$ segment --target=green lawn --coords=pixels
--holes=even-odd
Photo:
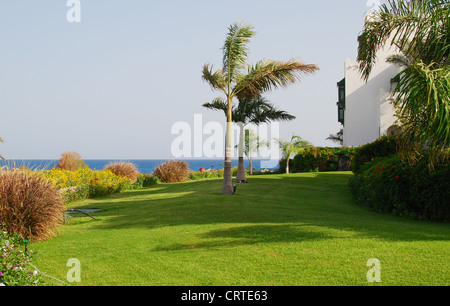
[[[331,285],[375,285],[368,282],[366,276],[370,268],[365,265],[370,258],[381,260],[381,285],[450,285],[450,225],[415,221],[379,214],[353,204],[346,182],[351,172],[259,176],[250,178],[248,184],[239,184],[236,195],[226,197],[220,193],[222,180],[214,180],[158,185],[151,188],[127,192],[107,198],[72,203],[69,208],[99,208],[105,211],[93,213],[97,221],[80,214],[60,228],[58,236],[48,241],[32,244],[31,249],[37,253],[33,262],[41,271],[65,281],[68,269],[66,262],[72,257],[81,261],[81,285],[189,285],[222,286],[237,285],[268,286]],[[59,284],[49,279],[50,286]]]

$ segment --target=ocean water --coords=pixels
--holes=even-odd
[[[161,164],[169,160],[158,160],[150,159],[148,160],[84,160],[91,170],[103,170],[109,163],[120,161],[130,162],[134,164],[140,173],[152,173],[156,167]],[[59,160],[13,160],[1,161],[0,159],[0,167],[7,166],[11,168],[17,168],[24,166],[34,170],[51,169],[58,164]],[[197,159],[195,160],[185,160],[189,165],[191,171],[197,171],[202,168],[209,169],[223,169],[224,160],[208,159]],[[279,166],[269,165],[265,164],[264,161],[254,160],[253,165],[256,171],[264,169],[273,169]],[[238,160],[232,160],[232,167],[238,167]],[[245,160],[245,167],[248,167],[249,163],[248,160]]]

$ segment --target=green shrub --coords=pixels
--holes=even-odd
[[[398,137],[400,136],[384,136],[371,143],[365,145],[357,149],[353,155],[352,164],[352,169],[354,173],[361,173],[365,164],[370,163],[376,158],[384,157],[388,157],[393,155],[397,153]]]
[[[16,233],[24,237],[35,240],[43,240],[49,238],[53,235],[55,228],[63,222],[65,209],[59,193],[50,182],[35,175],[29,171],[12,170],[10,171],[0,171],[0,222],[4,224],[9,231]]]
[[[189,179],[192,180],[210,179],[215,178],[219,178],[223,177],[223,171],[213,170],[208,170],[204,172],[203,173],[199,171],[194,171],[190,172]]]
[[[158,177],[162,182],[166,183],[170,183],[181,182],[186,181],[189,177],[190,172],[189,168],[189,164],[183,161],[170,161],[158,166],[154,171],[154,175]]]
[[[307,148],[297,154],[290,162],[290,172],[293,173],[316,171],[324,172],[333,171],[347,171],[351,170],[351,160],[356,150],[353,148],[346,147],[342,148],[322,147],[310,147],[312,148]],[[280,173],[284,173],[286,166],[286,160],[280,160]]]
[[[435,167],[435,171],[431,172],[428,167],[428,162],[426,157],[422,158],[418,163],[412,166],[404,162],[400,156],[394,154],[394,156],[382,158],[376,158],[373,162],[366,164],[362,173],[354,175],[349,181],[349,186],[356,202],[357,203],[371,208],[379,212],[418,219],[442,222],[450,222],[450,188],[448,188],[450,179],[450,169],[448,161]]]
[[[158,177],[148,174],[140,173],[137,177],[137,179],[135,183],[132,186],[133,189],[149,187],[157,184],[161,181],[160,180]]]
[[[40,275],[29,265],[33,253],[30,249],[26,254],[22,248],[25,243],[22,237],[18,234],[10,233],[8,229],[4,228],[5,224],[1,224],[0,229],[0,286],[37,286],[40,281]]]

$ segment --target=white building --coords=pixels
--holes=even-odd
[[[394,115],[394,109],[390,99],[394,86],[394,78],[402,69],[395,65],[385,62],[390,55],[398,53],[398,51],[386,48],[378,51],[377,56],[377,62],[373,68],[370,76],[367,82],[362,79],[357,62],[348,58],[345,61],[345,78],[338,83],[339,93],[338,111],[339,121],[343,126],[343,136],[344,146],[355,146],[364,145],[373,141],[384,135],[390,135],[396,133],[398,128],[395,124],[397,119]]]

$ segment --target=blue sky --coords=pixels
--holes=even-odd
[[[335,146],[324,138],[339,131],[340,125],[337,121],[337,82],[343,78],[345,57],[357,58],[357,36],[362,30],[365,12],[370,9],[366,0],[268,1],[261,0],[217,1],[81,0],[81,23],[69,23],[65,17],[70,8],[66,6],[66,0],[0,0],[0,135],[6,142],[0,144],[0,152],[9,159],[56,159],[65,151],[76,151],[86,159],[154,159],[171,157],[171,144],[176,136],[170,134],[172,125],[179,121],[193,122],[194,114],[203,114],[203,121],[225,122],[224,115],[204,109],[200,106],[218,96],[201,78],[201,67],[206,63],[221,67],[221,50],[229,25],[238,21],[254,25],[257,34],[250,45],[250,64],[264,58],[279,60],[299,58],[308,63],[318,65],[321,70],[313,76],[304,77],[302,82],[285,89],[280,89],[265,96],[273,103],[297,117],[295,121],[280,124],[281,137],[286,139],[296,134],[318,146]]]

